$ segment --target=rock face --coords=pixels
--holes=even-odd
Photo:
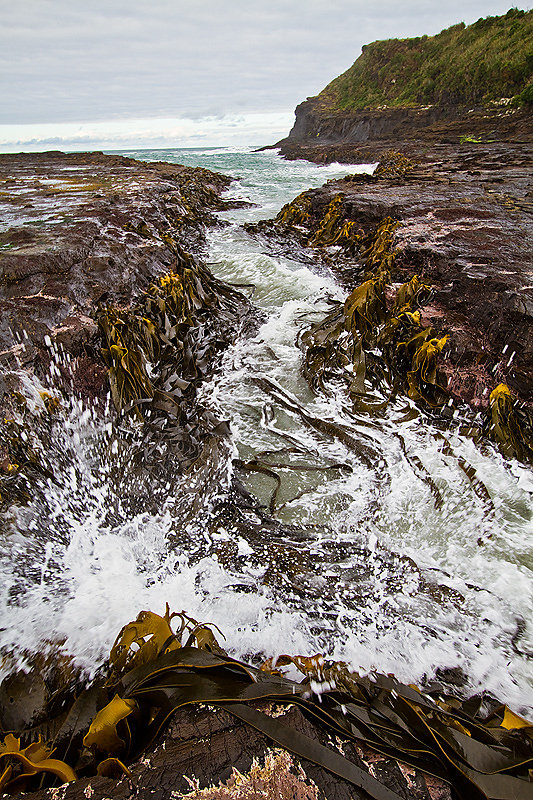
[[[415,137],[435,141],[457,141],[460,135],[490,134],[489,138],[504,141],[531,133],[532,62],[529,54],[533,43],[533,14],[515,8],[500,16],[490,16],[467,26],[460,23],[431,36],[382,40],[363,45],[361,53],[351,67],[330,82],[317,96],[309,98],[297,107],[295,124],[287,139],[279,143],[289,154],[294,144],[307,145],[354,144],[379,140],[407,140]]]
[[[524,402],[533,400],[533,299],[531,254],[533,243],[531,220],[533,197],[531,182],[531,149],[527,143],[498,143],[428,144],[419,139],[405,144],[405,152],[417,161],[414,169],[401,178],[335,181],[305,194],[311,205],[311,224],[323,217],[332,199],[339,194],[342,198],[342,217],[358,226],[359,233],[367,233],[387,216],[400,221],[393,243],[398,250],[393,278],[398,283],[409,280],[415,273],[434,288],[433,297],[422,310],[423,324],[433,326],[440,334],[451,333],[444,367],[452,396],[478,407],[487,406],[490,391],[500,382],[506,382]],[[385,145],[383,141],[359,147],[345,145],[312,152],[313,156],[331,160],[339,156],[339,148],[347,161],[363,162]],[[356,258],[338,260],[333,254],[328,262],[350,289],[356,284],[360,269]],[[300,156],[311,154],[304,148],[299,149]]]
[[[377,161],[385,148],[390,147],[399,148],[403,151],[438,146],[443,143],[458,144],[461,137],[470,136],[503,142],[516,141],[532,141],[532,111],[500,107],[466,110],[451,106],[436,106],[425,108],[398,108],[352,111],[324,112],[313,97],[297,106],[295,123],[288,136],[272,146],[279,147],[282,155],[288,159],[307,158],[318,163],[336,161],[347,163],[358,163],[357,159],[362,157],[365,162]]]

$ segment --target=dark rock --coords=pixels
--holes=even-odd
[[[367,793],[314,764],[274,748],[265,736],[221,709],[201,707],[194,709],[183,708],[175,714],[163,737],[151,750],[130,767],[131,775],[117,781],[101,777],[85,778],[59,788],[26,793],[27,800],[73,800],[89,798],[100,800],[111,797],[121,800],[162,800],[201,797],[206,800],[275,797],[285,800],[367,800]],[[283,717],[283,722],[295,730],[339,752],[406,800],[451,800],[451,788],[442,781],[419,772],[357,744],[334,739],[303,716],[298,708],[278,709],[264,706],[263,711]],[[207,787],[213,787],[207,793],[200,792]]]
[[[47,374],[51,358],[50,348],[59,347],[70,356],[60,366],[66,388],[91,399],[102,392],[105,372],[97,352],[97,330],[94,317],[99,304],[127,305],[156,277],[171,269],[176,258],[164,236],[176,237],[182,247],[199,252],[205,243],[204,226],[216,221],[211,212],[231,205],[220,199],[220,192],[228,186],[232,179],[208,171],[164,163],[142,163],[129,158],[98,153],[66,154],[55,153],[0,155],[1,212],[0,239],[0,366],[4,372],[22,367],[42,377]]]
[[[416,273],[434,288],[433,298],[422,310],[423,323],[451,336],[444,367],[451,395],[476,407],[487,406],[490,391],[500,382],[506,382],[522,401],[533,401],[533,288],[531,282],[531,253],[533,249],[532,204],[530,200],[532,165],[530,145],[517,143],[462,144],[452,147],[441,144],[429,146],[419,139],[406,146],[406,152],[419,162],[403,179],[366,182],[349,179],[329,182],[323,187],[306,193],[312,204],[312,220],[321,218],[333,197],[340,193],[343,197],[343,213],[346,219],[355,221],[362,232],[368,232],[385,217],[392,217],[402,222],[395,235],[395,245],[398,249],[393,280],[402,283]],[[359,278],[361,268],[354,259],[339,259],[332,256],[328,262],[350,289]],[[352,160],[361,162],[368,158],[367,149],[351,149]]]
[[[289,159],[307,158],[318,163],[357,163],[378,161],[384,149],[393,147],[409,154],[422,151],[427,146],[433,148],[443,144],[459,145],[461,138],[466,136],[499,143],[520,142],[531,142],[533,134],[531,109],[512,109],[505,106],[501,107],[467,109],[453,105],[422,108],[388,108],[351,111],[325,112],[316,98],[311,98],[297,106],[295,123],[288,136],[271,147],[280,148],[281,155]]]

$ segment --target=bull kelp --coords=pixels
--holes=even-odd
[[[300,341],[304,350],[304,373],[313,389],[325,389],[324,377],[341,377],[346,383],[356,405],[373,402],[366,396],[365,381],[375,390],[387,387],[390,395],[395,396],[399,390],[405,391],[408,396],[433,408],[442,406],[449,400],[437,367],[438,357],[448,341],[446,336],[439,338],[432,328],[423,328],[418,308],[431,295],[431,288],[420,281],[417,275],[396,289],[393,303],[388,307],[386,292],[391,289],[391,274],[396,254],[392,243],[395,231],[401,223],[388,217],[372,233],[357,237],[366,280],[354,288],[343,304],[338,303],[326,318],[301,335]],[[337,208],[343,200],[339,194],[330,204],[324,219],[331,218],[333,205]],[[346,222],[339,216],[336,220],[337,229],[345,230]]]
[[[207,704],[214,714],[219,708],[263,733],[270,741],[350,782],[376,800],[399,800],[400,796],[331,746],[325,746],[256,706],[266,702],[299,707],[313,722],[341,741],[355,741],[453,785],[457,797],[468,799],[521,800],[530,797],[529,773],[533,765],[532,725],[489,696],[476,696],[462,702],[437,685],[425,692],[378,673],[363,677],[341,662],[332,662],[319,655],[311,657],[281,655],[276,659],[269,658],[259,667],[228,657],[211,625],[198,622],[184,612],[171,614],[168,604],[164,616],[145,610],[119,632],[101,678],[62,705],[60,714],[48,711],[49,742],[42,742],[42,727],[4,732],[0,748],[1,771],[0,790],[11,795],[38,786],[75,781],[79,777],[97,775],[136,777],[134,761],[146,753],[169,718],[192,704]],[[304,676],[301,682],[284,677],[283,668],[293,663]]]
[[[220,354],[243,321],[249,306],[243,295],[215,278],[207,268],[180,247],[168,234],[165,241],[176,257],[174,271],[165,274],[149,286],[136,305],[128,308],[108,307],[101,310],[98,321],[105,345],[101,352],[107,366],[112,399],[118,412],[132,415],[146,424],[147,449],[154,448],[156,439],[162,437],[174,446],[183,467],[193,465],[200,455],[204,438],[226,432],[225,426],[196,401],[196,391],[201,382],[215,368]]]

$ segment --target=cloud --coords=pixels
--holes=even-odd
[[[509,0],[472,0],[468,3],[446,0],[437,5],[431,0],[383,0],[373,7],[360,0],[233,0],[223,3],[218,0],[151,0],[22,0],[4,4],[0,34],[0,63],[1,87],[0,122],[14,124],[66,122],[142,118],[200,118],[237,112],[250,113],[290,111],[308,95],[316,93],[354,61],[363,44],[373,39],[433,33],[466,17],[467,22],[491,13],[504,13]]]
[[[0,125],[0,150],[5,152],[38,151],[51,149],[74,150],[104,150],[138,148],[156,148],[197,146],[264,145],[283,137],[292,124],[293,114],[285,112],[260,113],[210,116],[197,119],[183,118],[132,120],[120,120],[84,124],[72,123],[58,123],[18,125]]]

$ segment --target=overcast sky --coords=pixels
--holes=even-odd
[[[454,23],[506,12],[512,1],[482,0],[380,0],[374,3],[359,0],[123,0],[0,0],[0,149],[45,149],[48,144],[87,148],[97,144],[117,147],[134,145],[155,146],[238,143],[262,144],[284,136],[291,126],[294,107],[306,97],[315,94],[355,61],[363,44],[378,39],[433,34]]]

